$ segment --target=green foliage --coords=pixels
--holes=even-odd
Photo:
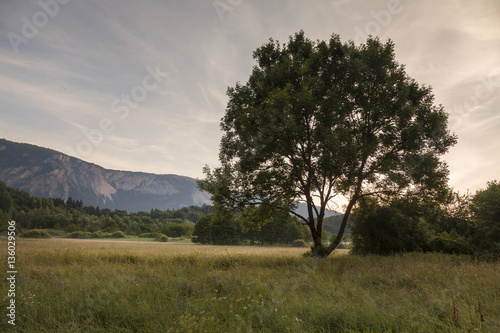
[[[192,241],[195,243],[208,244],[212,243],[212,221],[213,215],[209,214],[201,217],[195,225],[193,235]]]
[[[307,39],[302,31],[293,36],[284,44],[271,40],[253,53],[256,63],[247,83],[228,88],[227,93],[229,100],[221,125],[224,134],[221,141],[219,157],[222,166],[213,170],[204,168],[205,179],[199,182],[200,188],[210,193],[215,204],[236,211],[258,204],[265,206],[271,216],[276,209],[293,211],[295,201],[305,201],[308,207],[308,215],[298,217],[309,226],[314,243],[314,255],[327,256],[340,243],[351,209],[360,198],[376,194],[400,194],[413,187],[431,196],[447,188],[447,168],[439,159],[457,140],[447,129],[447,115],[442,106],[435,106],[431,89],[420,85],[406,74],[404,66],[395,61],[394,44],[390,41],[384,44],[377,38],[369,38],[365,44],[341,43],[339,35],[332,35],[329,41],[314,41]],[[322,242],[322,229],[324,210],[332,199],[339,194],[348,196],[348,205],[336,238],[326,249]],[[317,210],[314,206],[313,196],[322,204]]]
[[[52,236],[64,236],[66,234],[63,230],[55,229],[42,229],[44,230],[50,234]]]
[[[45,230],[36,229],[32,229],[24,232],[20,235],[20,237],[25,238],[51,238],[51,235]]]
[[[480,252],[485,252],[498,255],[500,252],[500,182],[497,181],[487,182],[487,188],[483,190],[479,190],[472,199],[471,208],[475,224],[475,234],[473,237],[475,244]]]
[[[298,239],[294,240],[291,244],[293,247],[307,247],[307,243],[302,239]]]
[[[76,231],[67,235],[67,238],[84,239],[93,238],[93,237],[92,233],[88,232]]]
[[[161,235],[157,240],[160,242],[168,242],[168,237],[165,235]]]
[[[351,222],[351,237],[353,245],[352,249],[353,253],[389,254],[413,251],[423,251],[430,250],[430,239],[431,233],[428,225],[422,215],[418,213],[419,203],[411,199],[395,199],[388,204],[382,205],[373,198],[366,198],[360,201]]]
[[[107,233],[103,233],[103,232],[99,230],[99,231],[94,232],[90,234],[88,238],[98,238],[96,239],[111,237],[111,234]]]
[[[128,213],[124,211],[106,209],[90,206],[84,207],[82,201],[70,198],[65,202],[61,199],[34,197],[23,191],[7,187],[0,181],[0,221],[15,220],[17,226],[20,230],[29,229],[35,229],[60,230],[59,235],[66,233],[70,234],[74,237],[85,238],[97,238],[110,237],[114,232],[121,231],[127,235],[136,235],[156,233],[165,233],[171,237],[191,237],[194,227],[194,223],[204,214],[208,214],[213,208],[206,205],[200,207],[196,206],[184,207],[178,210],[161,211],[156,209],[149,212]],[[5,229],[6,222],[0,225]]]
[[[298,219],[294,218],[287,214],[278,214],[271,217],[269,221],[258,223],[258,219],[247,224],[249,218],[256,219],[255,214],[251,217],[247,215],[236,217],[227,214],[224,219],[219,218],[222,215],[210,214],[201,218],[195,225],[192,240],[195,243],[208,244],[237,244],[241,242],[245,242],[267,244],[290,244],[295,240],[301,238],[307,238],[307,231]],[[242,225],[247,227],[242,229]]]
[[[140,238],[157,238],[157,235],[159,235],[159,233],[144,233],[139,235]]]
[[[65,236],[66,238],[83,239],[92,239],[113,238],[123,238],[126,236],[122,233],[124,232],[109,233],[105,233],[101,231],[94,232],[90,233],[92,232],[75,231],[75,232],[70,233]]]
[[[433,251],[448,253],[463,254],[468,254],[473,253],[473,247],[470,243],[464,236],[458,235],[455,233],[450,234],[445,231],[437,235],[433,236],[430,242],[430,246]]]
[[[10,210],[13,206],[13,200],[5,184],[1,180],[0,183],[0,210],[4,212],[9,212]]]
[[[338,215],[331,216],[329,217],[325,217],[323,221],[323,230],[336,235],[341,226],[344,214],[340,214]],[[350,237],[350,229],[348,225],[344,231],[343,238],[346,238],[345,239]],[[329,241],[332,242],[336,238],[333,238]]]
[[[382,254],[420,250],[430,250],[439,252],[461,254],[472,254],[496,259],[500,250],[500,184],[494,181],[488,183],[486,189],[480,190],[473,196],[450,193],[439,200],[426,197],[420,197],[394,198],[388,203],[383,204],[375,200],[362,200],[355,211],[355,217],[352,221],[352,229],[353,251],[357,253],[373,253]]]
[[[111,234],[111,238],[126,238],[126,235],[121,231],[117,231]]]
[[[241,226],[239,222],[235,218],[222,219],[216,217],[212,219],[211,230],[211,239],[213,244],[218,245],[235,245],[240,243],[241,237]]]
[[[177,224],[171,224],[163,226],[161,230],[162,232],[163,233],[169,237],[178,238],[184,236],[191,237],[193,233],[194,229],[194,224],[192,223],[181,223]]]

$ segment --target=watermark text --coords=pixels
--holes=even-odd
[[[16,273],[17,275],[16,266],[16,232],[15,221],[8,221],[8,241],[7,245],[8,249],[7,272],[8,277],[6,278],[8,282],[8,292],[7,296],[9,300],[8,303],[7,310],[8,324],[15,326],[16,314],[16,301],[15,297],[16,287]]]

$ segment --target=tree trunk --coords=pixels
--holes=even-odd
[[[313,238],[313,244],[314,244],[311,250],[312,250],[312,256],[320,258],[325,258],[330,254],[326,252],[326,248],[323,246],[322,241],[321,230],[317,230],[312,234]]]
[[[344,214],[340,228],[336,238],[334,240],[325,250],[325,252],[327,252],[326,256],[333,252],[335,248],[339,245],[342,239],[347,223],[350,213],[353,207],[357,200],[357,196],[355,196],[355,197],[351,199]]]

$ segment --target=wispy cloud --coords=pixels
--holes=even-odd
[[[42,10],[37,0],[0,2],[0,136],[13,140],[33,143],[78,155],[77,146],[90,148],[84,159],[110,168],[200,176],[204,163],[216,165],[220,138],[219,122],[225,110],[227,87],[247,80],[253,65],[252,52],[270,38],[286,41],[290,35],[303,28],[310,39],[327,39],[333,33],[339,33],[344,40],[356,40],[374,30],[383,40],[390,38],[395,42],[397,58],[418,82],[433,86],[437,103],[443,104],[453,120],[450,124],[459,136],[459,143],[446,158],[450,164],[452,185],[461,188],[474,188],[496,177],[492,162],[499,163],[498,136],[500,129],[498,87],[487,97],[483,94],[466,118],[462,107],[473,102],[479,85],[500,70],[500,4],[495,0],[476,2],[450,1],[437,2],[400,0],[397,7],[391,7],[394,1],[323,0],[311,2],[292,0],[276,2],[242,1],[223,14],[223,20],[211,1],[82,1],[71,1],[65,5],[15,53],[6,35],[11,32],[22,35],[23,17],[32,21],[33,15]],[[155,89],[147,90],[145,98],[141,98],[144,77],[157,68],[168,75]],[[128,108],[127,116],[112,109],[113,102],[135,93],[141,101]],[[114,130],[97,135],[103,120]],[[88,134],[96,133],[95,144],[89,141]],[[463,156],[472,156],[465,165]]]

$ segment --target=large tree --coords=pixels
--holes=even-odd
[[[431,87],[420,85],[406,74],[404,66],[395,61],[394,44],[390,41],[383,43],[377,38],[369,38],[365,44],[356,45],[352,42],[342,43],[338,35],[332,35],[328,41],[311,41],[302,31],[290,37],[288,43],[281,44],[272,40],[257,49],[253,55],[256,63],[247,83],[228,88],[229,103],[220,125],[224,133],[221,141],[219,158],[221,166],[212,170],[205,166],[206,178],[198,183],[201,188],[211,193],[215,205],[229,209],[238,209],[258,205],[268,210],[283,209],[298,216],[309,228],[314,241],[313,255],[323,257],[328,256],[341,241],[351,210],[360,197],[374,195],[394,195],[408,190],[426,192],[433,195],[446,187],[448,168],[439,159],[457,140],[447,129],[447,115],[442,106],[435,106]],[[322,245],[322,225],[325,212],[337,195],[347,198],[343,221],[333,242],[327,246]],[[303,216],[294,212],[295,202],[306,202],[308,215]]]

